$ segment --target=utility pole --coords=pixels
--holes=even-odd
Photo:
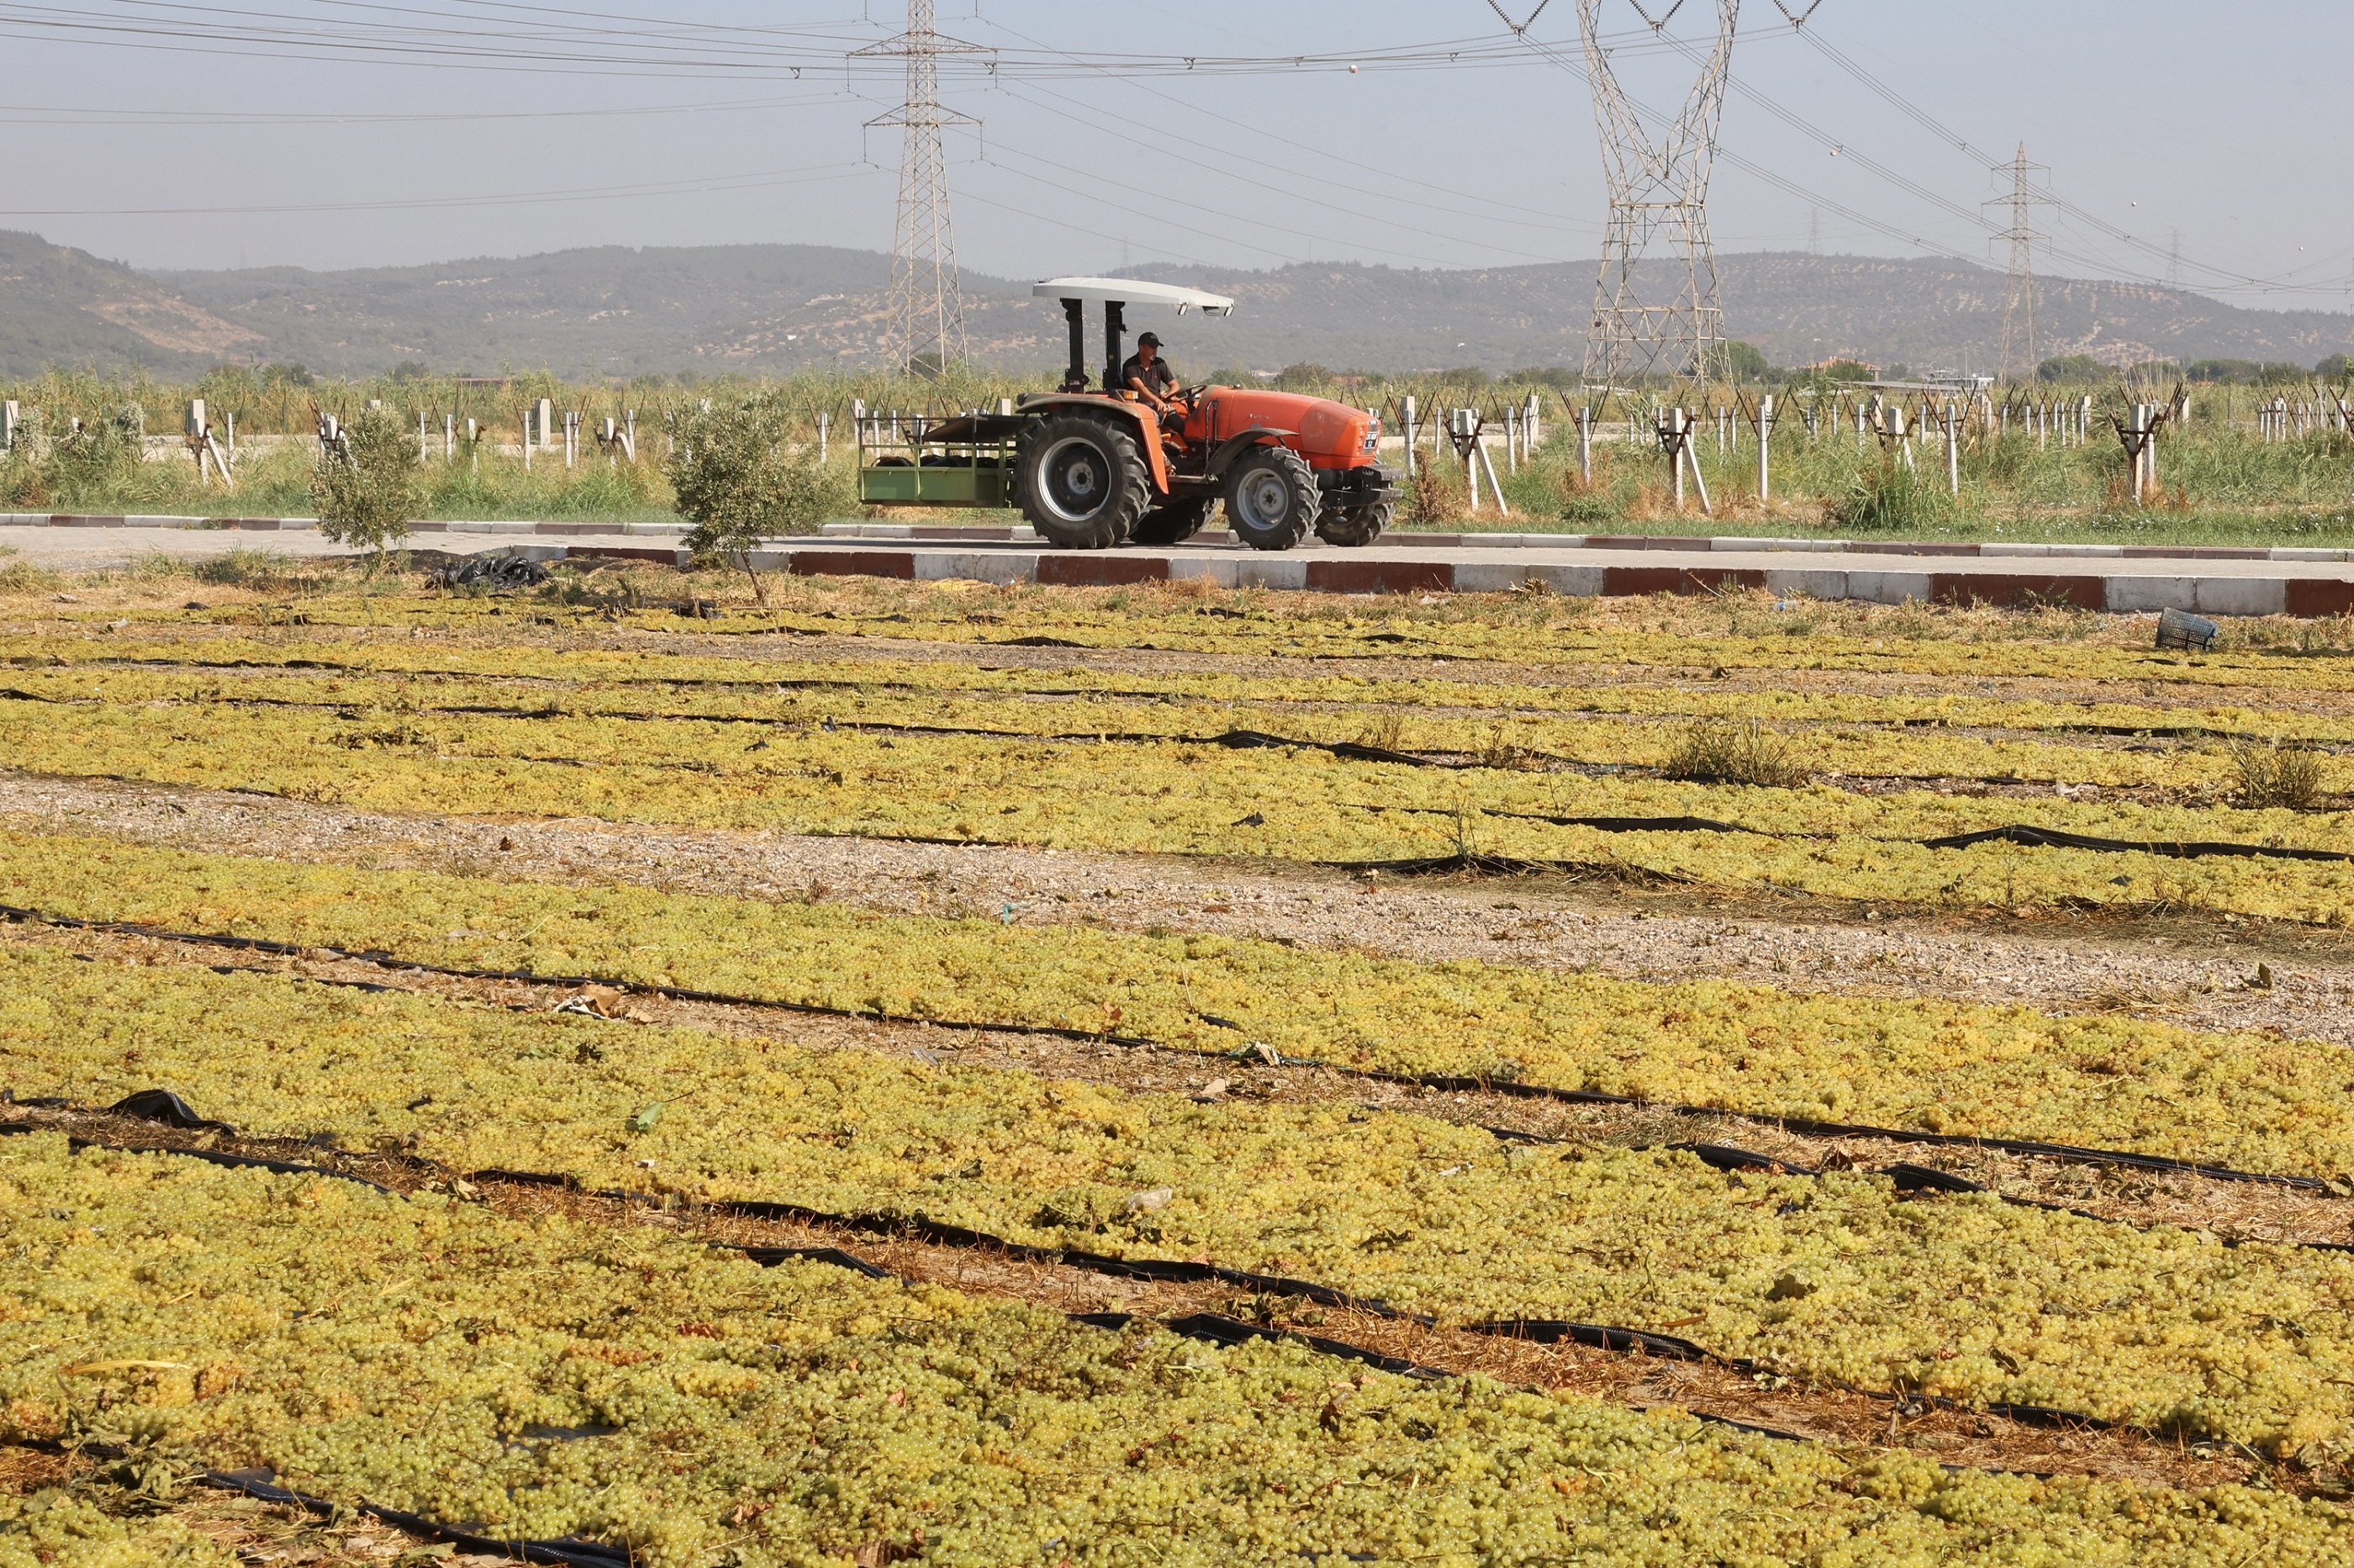
[[[1741,0],[1716,0],[1718,37],[1675,121],[1655,138],[1619,82],[1602,41],[1601,0],[1577,0],[1578,23],[1592,88],[1609,194],[1609,207],[1585,366],[1587,385],[1617,387],[1642,375],[1662,373],[1697,382],[1725,379],[1729,374],[1721,299],[1708,225],[1706,202]],[[1672,289],[1638,280],[1638,264],[1656,247],[1675,253]],[[1635,10],[1659,34],[1682,0],[1655,20],[1638,0]]]
[[[939,35],[934,26],[935,0],[908,0],[908,26],[901,36],[853,52],[853,58],[902,58],[905,61],[905,97],[902,108],[867,122],[869,129],[897,127],[903,132],[903,154],[891,282],[889,345],[896,366],[937,374],[967,356],[967,341],[952,232],[943,132],[949,125],[979,125],[973,118],[942,109],[938,101],[938,68],[939,56],[988,54],[993,51]]]
[[[2011,245],[1998,377],[2005,381],[2034,373],[2038,366],[2036,337],[2036,291],[2033,273],[2031,209],[2035,204],[2051,200],[2036,194],[2030,176],[2044,167],[2028,163],[2022,141],[2011,164],[1997,166],[1997,173],[2009,172],[2012,177],[2011,195],[1985,205],[2009,205],[2011,223],[2003,235]]]

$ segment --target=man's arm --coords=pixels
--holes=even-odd
[[[1129,387],[1157,409],[1165,410],[1170,407],[1169,397],[1182,389],[1176,385],[1175,377],[1161,362],[1156,362],[1154,368],[1161,372],[1161,377],[1155,376],[1140,366],[1139,374],[1129,376]],[[1165,376],[1166,395],[1151,383]]]

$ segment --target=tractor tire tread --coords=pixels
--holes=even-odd
[[[1058,548],[1105,549],[1127,544],[1152,503],[1153,492],[1146,461],[1133,435],[1111,419],[1079,411],[1057,412],[1035,422],[1023,432],[1017,444],[1016,483],[1025,521],[1049,544]],[[1043,456],[1073,436],[1091,437],[1111,466],[1106,504],[1086,521],[1075,524],[1055,515],[1037,501]]]

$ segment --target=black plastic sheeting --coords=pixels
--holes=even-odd
[[[2137,842],[2094,837],[2024,825],[2009,825],[1976,832],[1916,842],[1922,847],[1942,850],[1966,849],[1980,843],[2004,842],[2033,847],[2066,848],[2109,853],[2141,853],[2170,858],[2191,859],[2212,857],[2266,858],[2329,863],[2354,863],[2354,853],[2315,849],[2258,845],[2220,842]]]
[[[105,1108],[109,1111],[183,1129],[215,1129],[226,1132],[234,1130],[226,1123],[202,1118],[177,1094],[158,1087],[136,1092]]]
[[[364,1502],[354,1506],[351,1511],[377,1520],[408,1535],[436,1542],[446,1542],[471,1552],[574,1568],[629,1568],[634,1558],[629,1549],[570,1539],[546,1541],[504,1541],[443,1525],[418,1515]],[[274,1474],[265,1468],[207,1472],[196,1478],[201,1485],[239,1492],[270,1502],[300,1507],[317,1517],[333,1518],[340,1511],[333,1502],[276,1485]]]
[[[1829,1122],[1723,1107],[1681,1105],[1595,1092],[1455,1075],[1409,1075],[1340,1065],[1309,1058],[1286,1057],[1281,1065],[1313,1068],[1359,1079],[1449,1092],[1479,1092],[1564,1103],[1659,1110],[1681,1116],[1726,1118],[1765,1122],[1803,1137],[1870,1139],[1935,1146],[1988,1149],[2062,1162],[2199,1176],[2212,1180],[2271,1184],[2304,1191],[2327,1191],[2327,1183],[2319,1177],[2245,1171],[2166,1157],[2031,1140]],[[318,951],[392,969],[479,980],[498,980],[553,987],[599,986],[684,1001],[974,1033],[995,1033],[1222,1056],[1234,1054],[1169,1045],[1148,1038],[1044,1025],[927,1018],[831,1007],[595,976],[550,976],[529,971],[462,969],[404,959],[381,948],[359,951],[215,934],[178,932],[131,923],[90,920],[0,905],[0,919],[286,956]]]
[[[110,1143],[74,1135],[68,1139],[70,1150],[94,1148],[128,1154],[164,1154],[184,1157],[230,1169],[258,1169],[279,1174],[315,1175],[361,1184],[387,1196],[398,1196],[393,1190],[353,1174],[316,1165],[171,1145],[135,1145]]]

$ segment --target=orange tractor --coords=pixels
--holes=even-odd
[[[1289,550],[1313,532],[1330,545],[1370,545],[1388,525],[1400,493],[1394,475],[1379,462],[1380,420],[1376,415],[1331,400],[1265,390],[1214,387],[1188,390],[1166,416],[1119,385],[1129,304],[1154,304],[1230,315],[1232,300],[1186,288],[1125,280],[1059,279],[1035,285],[1034,295],[1061,301],[1068,324],[1071,361],[1060,391],[1024,396],[993,413],[973,413],[923,425],[902,425],[904,447],[861,465],[861,500],[873,505],[1018,508],[1042,538],[1064,549],[1175,545],[1197,533],[1222,503],[1235,536],[1257,549]],[[1086,361],[1086,318],[1090,306],[1103,309],[1107,358],[1102,389],[1090,389]],[[861,424],[862,459],[875,421]]]

